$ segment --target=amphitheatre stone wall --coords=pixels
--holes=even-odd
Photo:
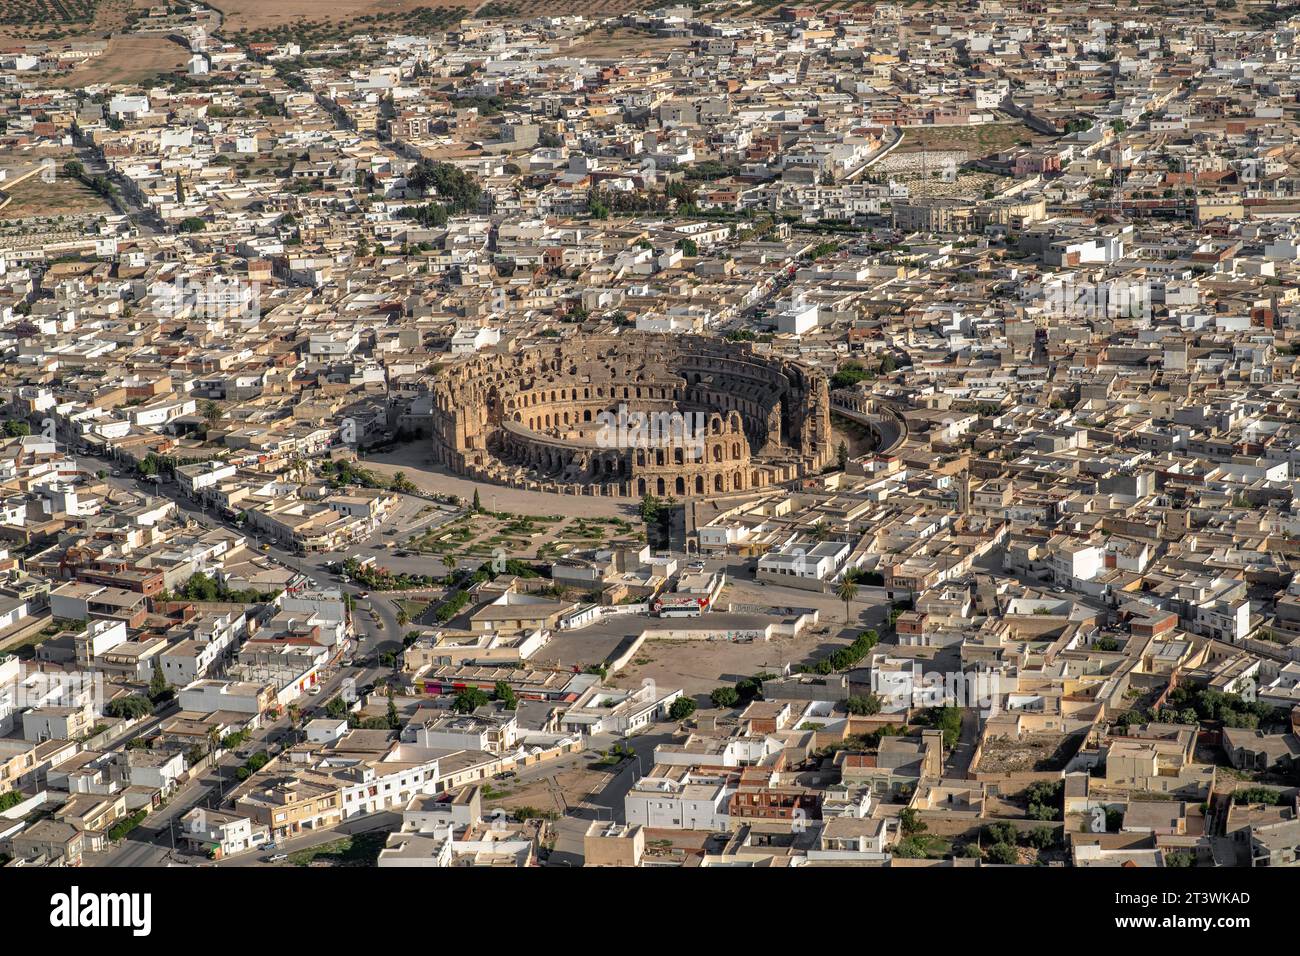
[[[682,498],[731,494],[781,484],[820,470],[833,458],[826,376],[793,361],[755,352],[750,343],[692,336],[628,332],[620,335],[575,337],[510,353],[475,356],[446,370],[434,388],[432,426],[435,461],[457,474],[539,490],[626,497],[650,494]],[[680,429],[637,427],[640,415]]]

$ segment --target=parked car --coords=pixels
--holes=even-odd
[[[283,853],[278,853],[270,856],[265,859],[265,862],[273,863],[288,860],[288,855]]]

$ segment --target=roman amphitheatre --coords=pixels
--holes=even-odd
[[[788,483],[821,470],[833,459],[828,388],[825,375],[793,361],[756,352],[751,343],[699,337],[629,332],[619,335],[582,336],[506,354],[476,356],[447,369],[433,391],[432,436],[435,463],[459,475],[538,491],[631,498],[644,496],[709,497],[747,492]],[[689,440],[611,438],[610,422],[622,414],[683,418],[697,425]]]

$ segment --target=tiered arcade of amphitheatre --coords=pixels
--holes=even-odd
[[[749,343],[697,336],[629,332],[617,335],[577,337],[508,354],[479,355],[445,370],[433,390],[432,430],[435,462],[458,474],[541,491],[623,497],[657,496],[694,497],[732,494],[778,485],[821,470],[833,457],[826,376],[790,360],[755,352]],[[680,414],[702,425],[698,443],[657,442],[654,447],[610,441],[609,420],[621,409],[656,415]]]

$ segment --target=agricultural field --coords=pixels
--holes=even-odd
[[[294,38],[296,42],[321,43],[338,36],[342,26],[352,33],[381,28],[429,32],[450,29],[465,17],[525,19],[542,16],[577,14],[597,19],[651,6],[648,0],[463,0],[338,0],[325,5],[313,0],[217,0],[212,5],[224,15],[223,34],[236,42],[254,42]]]
[[[150,5],[149,0],[0,0],[0,40],[75,40],[103,38],[124,28],[133,15],[146,11]]]
[[[220,11],[223,17],[223,35],[247,41],[268,40],[288,29],[296,35],[319,34],[321,40],[337,37],[339,25],[348,24],[359,30],[367,28],[414,29],[423,26],[433,29],[445,29],[448,22],[453,23],[461,16],[468,16],[475,3],[452,0],[334,0],[327,4],[314,0],[217,0],[209,5]]]
[[[523,19],[545,16],[578,15],[597,20],[606,17],[617,16],[634,10],[649,9],[655,5],[647,0],[507,0],[503,1],[487,4],[490,9],[479,8],[479,15],[510,16]],[[512,12],[500,12],[503,8]]]

